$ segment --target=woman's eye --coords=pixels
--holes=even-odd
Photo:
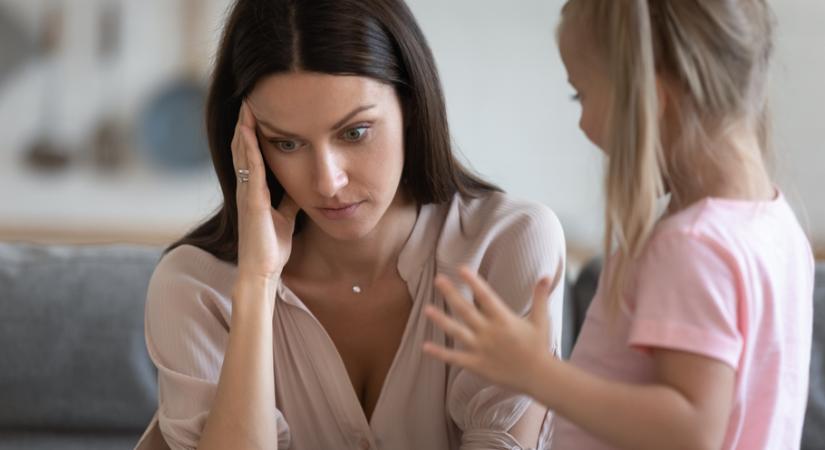
[[[280,140],[276,141],[271,141],[280,151],[290,153],[288,152],[293,152],[300,148],[299,144],[295,141],[287,140]]]
[[[343,135],[343,139],[349,142],[356,142],[361,140],[366,135],[368,128],[367,126],[360,126],[358,127],[351,128],[345,131]]]

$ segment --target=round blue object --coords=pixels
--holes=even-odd
[[[179,81],[162,90],[149,104],[141,116],[139,129],[142,143],[141,148],[147,152],[150,160],[166,169],[183,170],[202,168],[210,159],[204,125],[205,89],[199,84],[189,81]]]

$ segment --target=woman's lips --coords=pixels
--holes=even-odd
[[[355,215],[360,206],[362,202],[356,202],[358,203],[353,203],[339,207],[331,208],[318,208],[321,212],[327,219],[332,220],[341,220],[350,218]]]

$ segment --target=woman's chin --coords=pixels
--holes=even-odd
[[[376,227],[377,221],[362,217],[355,217],[344,220],[330,220],[324,217],[311,218],[320,231],[332,238],[339,241],[352,241],[359,240],[369,235]]]

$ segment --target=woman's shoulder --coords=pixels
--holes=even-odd
[[[169,250],[163,255],[156,268],[156,271],[181,272],[190,275],[197,275],[201,274],[212,275],[218,275],[222,273],[230,273],[235,270],[235,266],[228,262],[221,260],[211,253],[204,249],[188,244],[181,244]]]
[[[557,216],[548,206],[538,202],[519,198],[500,192],[492,192],[481,197],[469,198],[457,196],[454,202],[455,214],[460,221],[462,230],[468,234],[490,234],[537,233],[558,238],[563,238],[561,225]]]
[[[203,249],[192,245],[184,244],[173,248],[163,255],[155,269],[150,282],[150,294],[153,287],[184,289],[210,288],[219,292],[228,292],[234,277],[236,269],[234,265],[220,259]]]
[[[564,238],[561,225],[555,213],[547,206],[537,202],[517,198],[501,192],[493,192],[486,195],[472,198],[456,195],[450,204],[441,207],[447,209],[445,213],[438,248],[438,256],[442,261],[457,260],[470,260],[497,247],[510,246],[522,247],[528,243],[538,249],[552,248],[561,251],[564,247]]]

